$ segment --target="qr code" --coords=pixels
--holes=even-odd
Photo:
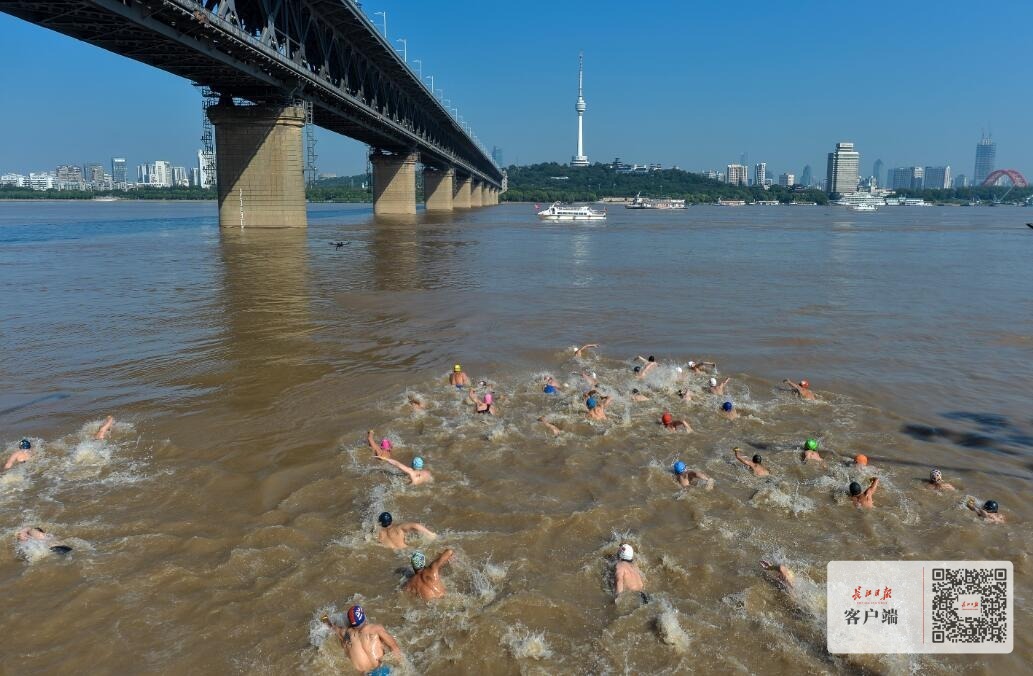
[[[1008,570],[1004,568],[932,568],[932,643],[1006,643],[1008,638]]]

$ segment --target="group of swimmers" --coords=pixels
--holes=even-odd
[[[38,526],[34,526],[21,529],[16,533],[15,538],[18,543],[38,542],[43,544],[50,552],[62,555],[68,554],[74,551],[72,547],[59,541],[55,535]],[[32,461],[36,451],[28,438],[24,438],[19,442],[18,449],[11,453],[4,464],[2,471],[7,472],[17,465]],[[103,441],[108,437],[114,424],[114,418],[110,415],[92,437],[96,440]]]
[[[389,673],[389,668],[382,663],[385,645],[400,657],[401,651],[396,640],[380,625],[368,623],[363,607],[355,605],[345,613],[325,614],[321,619],[339,639],[354,666],[361,672],[380,675]],[[413,573],[402,588],[420,599],[429,601],[446,596],[447,589],[441,575],[442,568],[454,558],[454,550],[446,549],[430,562],[422,551],[414,551],[410,558]],[[635,551],[630,543],[624,542],[618,546],[612,573],[612,584],[615,598],[626,592],[636,592],[646,598],[643,577],[635,562]],[[373,430],[368,430],[367,443],[376,458],[387,462],[404,473],[412,486],[433,482],[433,476],[424,467],[424,458],[415,455],[408,466],[392,457],[393,444],[386,437],[377,442]],[[433,541],[438,535],[420,523],[394,523],[392,515],[385,511],[378,516],[377,542],[392,549],[405,549],[408,535],[418,535]],[[708,376],[702,391],[725,399],[718,408],[717,415],[734,421],[739,415],[734,405],[725,395],[730,378],[719,379],[712,374],[716,369],[716,363],[692,360],[685,367],[674,367],[680,381],[687,371]],[[465,400],[472,404],[475,414],[498,416],[496,398],[487,381],[479,381],[485,392],[481,397],[460,364],[455,364],[448,378],[449,387],[466,392]],[[608,405],[615,399],[600,392],[598,378],[594,372],[581,372],[585,385],[581,394],[585,409],[584,416],[591,421],[606,421]],[[683,460],[676,460],[671,469],[677,483],[684,488],[697,487],[711,491],[716,481],[701,470],[689,468]],[[866,488],[852,480],[846,489],[852,504],[859,509],[874,509],[874,495],[879,486],[879,477],[871,477]],[[965,505],[986,522],[1000,523],[1005,520],[996,501],[988,500],[980,505],[970,496]],[[796,574],[784,564],[762,560],[759,565],[786,589],[793,589]],[[772,474],[759,453],[749,457],[736,447],[732,449],[733,458],[759,478]],[[675,419],[669,411],[663,411],[657,421],[666,431],[692,433],[692,428],[687,421]],[[801,462],[825,464],[816,439],[808,438],[802,445],[800,456]],[[807,380],[793,381],[782,381],[801,400],[812,401],[818,399]],[[639,381],[658,366],[655,357],[639,357],[632,370]],[[944,480],[940,469],[931,469],[927,486],[939,491],[952,491],[956,488]],[[560,394],[568,385],[547,374],[543,379],[542,392],[547,395]],[[558,425],[542,416],[537,419],[554,437],[565,433]],[[847,465],[864,468],[870,463],[864,454],[857,454]],[[650,400],[639,388],[631,388],[630,399],[636,403]],[[410,395],[409,404],[416,411],[427,407],[421,398]],[[686,385],[676,392],[682,401],[692,400],[692,392]],[[577,357],[599,345],[589,344],[573,350]]]

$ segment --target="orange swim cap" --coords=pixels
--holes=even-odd
[[[670,413],[665,411],[662,415],[661,420],[664,425],[668,425],[672,423],[673,418]]]
[[[809,381],[805,379],[800,381],[799,385],[804,388],[809,388]]]
[[[854,459],[855,463],[862,466],[866,466],[868,463],[868,459],[866,455],[862,454],[857,454]]]

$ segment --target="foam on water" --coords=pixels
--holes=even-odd
[[[690,635],[683,629],[679,621],[680,612],[666,599],[661,599],[657,602],[659,606],[659,613],[656,617],[654,622],[658,636],[663,643],[672,647],[678,654],[686,654],[690,649],[692,640]]]
[[[533,659],[538,660],[551,658],[553,653],[545,637],[545,631],[532,632],[522,624],[518,623],[508,627],[502,638],[502,645],[507,648],[516,659]]]

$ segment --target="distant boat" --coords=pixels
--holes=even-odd
[[[103,202],[110,202],[119,201],[120,198],[115,196],[97,196],[92,198],[92,201]]]
[[[606,212],[594,210],[587,206],[564,206],[560,202],[556,202],[547,208],[538,212],[537,215],[540,219],[551,221],[601,221],[606,219]]]
[[[872,204],[864,203],[857,204],[853,204],[848,207],[851,211],[866,212],[873,212],[878,211],[878,207]]]
[[[686,209],[686,200],[682,199],[664,198],[655,199],[649,198],[642,198],[639,192],[633,200],[624,207],[628,209],[657,209],[661,210],[678,209]]]
[[[743,200],[724,200],[719,198],[716,205],[723,206],[743,206],[747,203]]]

